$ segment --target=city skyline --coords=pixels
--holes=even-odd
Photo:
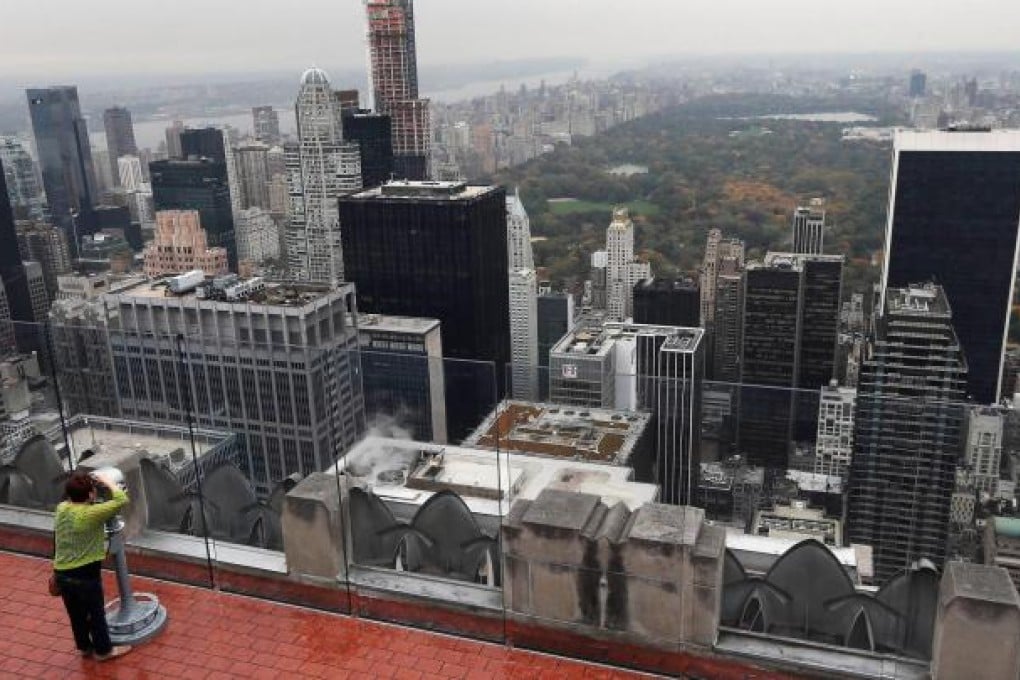
[[[500,42],[502,59],[568,57],[625,62],[642,59],[704,54],[903,52],[1016,50],[1013,27],[1020,23],[1020,7],[1004,0],[978,0],[967,5],[953,4],[936,10],[917,2],[890,4],[872,0],[856,4],[854,13],[842,16],[836,31],[829,15],[805,0],[787,0],[761,5],[740,0],[730,0],[694,7],[665,0],[644,2],[640,12],[611,0],[588,0],[582,13],[577,2],[544,3],[537,0],[522,0],[498,22],[491,22],[489,7],[464,0],[433,0],[418,18],[419,49],[426,65],[491,61],[493,42]],[[267,68],[298,69],[313,62],[327,67],[338,63],[367,69],[362,1],[305,0],[302,11],[324,17],[323,21],[290,25],[279,23],[279,5],[263,0],[245,3],[243,16],[229,3],[210,5],[189,0],[159,19],[158,32],[175,35],[172,41],[153,40],[156,24],[126,0],[108,0],[104,13],[62,0],[43,6],[24,0],[10,0],[8,15],[20,18],[19,30],[7,36],[0,54],[0,78],[65,78],[96,73],[199,73],[213,70],[246,73]],[[251,35],[271,31],[275,39],[267,55],[265,40],[251,40]],[[479,33],[457,30],[465,25],[486,25],[490,29]],[[105,19],[110,12],[119,16],[115,30]],[[193,22],[191,8],[204,14],[206,21]],[[790,50],[789,34],[798,34],[797,50]],[[36,46],[45,41],[52,49],[40,56]],[[738,25],[727,20],[738,12],[744,20]],[[563,22],[569,22],[575,30],[562,32]],[[724,37],[717,32],[720,24],[728,27]],[[133,58],[123,59],[126,50]]]

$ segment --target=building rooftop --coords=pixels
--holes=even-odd
[[[642,335],[665,335],[668,339],[662,344],[663,349],[681,351],[693,351],[702,340],[704,332],[702,328],[665,326],[633,323],[588,321],[582,317],[573,329],[561,338],[551,349],[551,353],[577,355],[606,356],[618,340],[629,340]]]
[[[155,594],[168,611],[169,624],[163,632],[117,661],[103,664],[77,655],[60,598],[51,597],[37,584],[44,583],[51,568],[48,560],[0,552],[0,577],[7,586],[0,595],[0,628],[6,633],[0,641],[0,676],[7,678],[143,678],[274,679],[284,677],[325,678],[388,677],[421,680],[432,677],[465,678],[553,677],[558,678],[641,678],[649,675],[482,642],[211,590],[132,576],[136,590]],[[113,577],[108,571],[103,584],[108,597],[117,592]]]
[[[949,304],[941,287],[933,283],[915,284],[900,288],[888,288],[886,296],[887,311],[891,312],[926,315],[937,314],[946,315],[950,314]]]
[[[569,460],[559,460],[516,453],[505,453],[497,456],[493,451],[462,447],[437,445],[378,437],[367,437],[350,450],[338,465],[354,485],[368,488],[383,501],[421,506],[436,492],[451,490],[459,494],[473,514],[495,517],[507,515],[514,499],[534,500],[546,488],[575,491],[600,496],[609,507],[621,502],[632,510],[657,499],[657,485],[633,482],[630,468]]]
[[[398,316],[377,314],[359,314],[357,318],[358,331],[374,331],[400,333],[424,334],[440,325],[439,320],[434,318]]]
[[[334,294],[344,293],[346,288],[351,288],[354,284],[347,284],[336,289],[324,285],[296,284],[263,281],[258,277],[242,279],[233,275],[226,275],[232,278],[229,285],[258,284],[235,300],[219,299],[208,292],[221,279],[225,281],[228,277],[206,278],[201,285],[176,293],[170,291],[170,280],[176,277],[168,277],[152,280],[143,280],[108,295],[120,299],[132,298],[163,299],[178,301],[217,302],[233,302],[239,304],[254,304],[270,306],[301,307]]]
[[[804,262],[808,261],[825,262],[844,262],[844,255],[809,254],[786,252],[780,252],[768,251],[765,256],[762,264],[766,267],[791,268],[802,268]]]
[[[469,185],[464,182],[454,181],[426,181],[392,180],[383,185],[352,194],[349,198],[361,200],[395,199],[436,200],[459,200],[472,199],[496,191],[500,187],[487,185]]]
[[[607,409],[573,407],[522,401],[503,401],[464,442],[465,446],[493,449],[560,458],[627,465],[632,453],[648,427],[651,419],[650,413],[615,411]]]

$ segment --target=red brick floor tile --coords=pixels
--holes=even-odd
[[[637,678],[640,674],[508,648],[503,646],[282,605],[272,602],[142,578],[134,578],[137,590],[155,593],[166,607],[171,618],[165,631],[124,658],[105,664],[79,658],[59,599],[49,597],[41,587],[50,568],[47,561],[0,552],[0,623],[0,678],[73,678],[77,680],[147,680],[178,677],[199,680],[306,678],[334,679],[388,677],[400,680],[423,680],[442,677],[482,680],[489,678]],[[108,594],[116,591],[112,575],[104,573],[104,584]]]

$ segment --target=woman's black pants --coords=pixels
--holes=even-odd
[[[104,599],[101,578],[93,578],[74,576],[66,576],[57,571],[57,579],[64,604],[68,614],[77,648],[83,652],[93,652],[98,655],[108,654],[112,648],[105,616]]]

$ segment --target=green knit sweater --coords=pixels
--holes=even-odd
[[[105,555],[105,522],[116,514],[128,501],[128,496],[122,489],[115,488],[109,501],[94,504],[84,503],[61,502],[57,507],[54,514],[55,548],[53,568],[57,571],[64,571],[77,568],[93,562],[102,561]]]

